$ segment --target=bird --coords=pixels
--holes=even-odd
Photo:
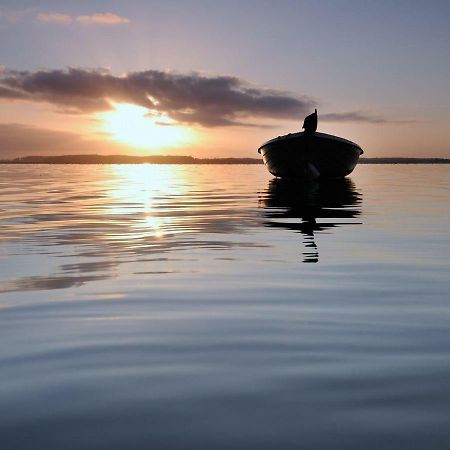
[[[307,116],[304,120],[303,127],[301,127],[305,130],[305,134],[314,134],[317,128],[317,109],[315,109],[315,112]]]

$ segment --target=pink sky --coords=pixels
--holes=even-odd
[[[444,4],[425,9],[420,2],[408,2],[409,10],[391,5],[387,14],[386,5],[362,7],[348,2],[285,2],[279,7],[253,8],[257,2],[232,2],[214,7],[194,1],[162,5],[158,2],[132,2],[117,9],[117,4],[97,0],[81,7],[71,2],[5,1],[0,9],[0,159],[33,154],[105,153],[152,154],[184,154],[201,157],[257,157],[256,149],[266,140],[278,135],[300,130],[303,118],[317,107],[319,112],[319,131],[344,137],[358,143],[368,156],[450,157],[450,91],[448,84],[450,34],[447,24],[450,8]]]

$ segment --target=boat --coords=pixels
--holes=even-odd
[[[318,179],[331,179],[342,178],[351,173],[357,164],[360,156],[364,151],[355,143],[343,138],[319,132],[305,130],[305,132],[292,133],[272,139],[266,142],[258,149],[269,172],[277,177],[311,180]]]

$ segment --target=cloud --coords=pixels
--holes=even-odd
[[[112,102],[124,102],[144,107],[155,114],[165,114],[179,123],[200,125],[205,127],[226,126],[250,126],[261,125],[248,122],[248,119],[274,119],[278,120],[295,119],[299,120],[314,107],[315,103],[308,96],[295,96],[283,91],[257,87],[237,77],[231,76],[206,76],[199,73],[182,74],[155,70],[132,72],[121,76],[113,75],[109,71],[69,68],[68,70],[6,71],[0,74],[0,98],[28,100],[35,102],[45,102],[53,104],[62,112],[84,114],[105,111],[113,109]]]
[[[52,24],[67,25],[75,23],[82,25],[97,25],[110,26],[130,24],[131,20],[127,18],[110,12],[101,12],[88,15],[70,15],[59,11],[41,12],[37,12],[35,8],[20,9],[2,8],[0,5],[0,19],[12,24],[19,23],[25,20],[34,20],[41,24]]]
[[[7,88],[0,86],[0,98],[7,99],[25,99],[28,97],[27,96],[17,91]]]
[[[72,19],[70,15],[59,13],[39,13],[36,18],[38,22],[43,23],[48,23],[67,24],[72,22]]]
[[[40,128],[28,125],[13,123],[0,123],[0,159],[10,159],[18,156],[35,155],[53,155],[70,154],[91,153],[110,153],[113,151],[123,152],[124,146],[105,139],[99,140],[95,140],[85,139],[82,135],[77,133]]]
[[[101,25],[115,25],[126,24],[130,23],[130,19],[111,13],[98,13],[91,15],[83,15],[76,17],[76,21],[84,25],[100,24]]]
[[[34,15],[35,11],[35,8],[30,8],[20,9],[4,7],[0,7],[0,22],[3,20],[10,24],[15,24],[21,22],[25,18],[30,15]]]
[[[0,159],[14,157],[18,154],[26,154],[28,155],[45,153],[46,154],[58,154],[72,148],[77,148],[82,141],[82,137],[76,133],[57,131],[39,128],[21,124],[12,123],[8,124],[2,123],[0,126],[0,140],[2,144],[0,150]]]
[[[323,121],[334,122],[355,122],[378,123],[384,123],[388,121],[380,116],[367,113],[359,111],[351,111],[353,112],[335,113],[329,113],[320,115],[319,119]]]
[[[15,71],[2,68],[0,72],[0,99],[10,100],[24,100],[54,104],[60,112],[68,114],[86,114],[106,111],[114,109],[114,102],[128,103],[147,108],[149,116],[155,117],[164,114],[178,123],[208,127],[227,126],[238,126],[268,128],[267,121],[280,120],[300,120],[318,105],[311,97],[291,94],[280,90],[257,87],[237,77],[224,75],[210,76],[195,72],[184,74],[165,71],[151,70],[132,72],[118,76],[105,69],[90,69],[70,68],[66,70]],[[319,121],[328,122],[355,122],[372,124],[395,123],[412,123],[413,121],[396,119],[392,120],[381,115],[365,111],[354,111],[322,114],[319,110]]]
[[[98,13],[87,15],[72,16],[64,13],[56,12],[49,12],[45,13],[40,13],[36,16],[36,20],[40,23],[45,24],[66,24],[77,23],[83,25],[103,25],[107,26],[122,25],[130,23],[129,19],[110,12]]]
[[[403,120],[391,119],[384,117],[380,115],[362,111],[353,111],[349,112],[339,113],[335,113],[319,114],[319,120],[329,122],[360,122],[372,124],[397,123],[396,124],[414,123],[417,121],[411,120]]]

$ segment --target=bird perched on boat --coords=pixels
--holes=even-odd
[[[304,120],[303,127],[301,127],[305,130],[304,133],[310,135],[314,134],[317,128],[317,120],[318,122],[317,115],[317,109],[315,109],[315,112],[307,116]]]

